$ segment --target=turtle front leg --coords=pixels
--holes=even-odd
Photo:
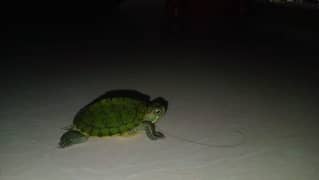
[[[160,132],[155,130],[155,126],[154,123],[148,121],[144,121],[146,122],[143,122],[145,132],[149,139],[150,138],[152,140],[156,140],[162,138],[166,137],[163,135],[165,134],[163,134]]]

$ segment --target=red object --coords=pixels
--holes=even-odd
[[[248,0],[167,0],[167,13],[170,18],[174,19],[173,22],[180,21],[185,24],[185,23],[190,24],[191,28],[195,28],[206,29],[208,28],[208,23],[211,23],[215,17],[235,16],[239,16],[244,15],[247,9]]]
[[[248,0],[167,0],[166,2],[169,15],[172,16],[217,16],[242,15],[246,8]]]

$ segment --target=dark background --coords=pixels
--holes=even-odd
[[[156,1],[113,0],[102,3],[85,3],[78,2],[74,3],[58,2],[11,2],[2,6],[6,11],[2,11],[2,31],[1,52],[3,59],[13,59],[18,56],[56,55],[58,54],[87,53],[99,51],[110,52],[141,51],[174,51],[173,47],[182,53],[184,47],[190,47],[186,51],[192,51],[196,53],[198,49],[212,50],[216,49],[222,53],[228,54],[234,51],[244,53],[251,53],[260,56],[282,56],[281,61],[298,61],[298,63],[311,62],[316,64],[317,55],[318,29],[318,10],[308,9],[297,7],[286,7],[277,5],[256,3],[248,0],[236,1],[231,0],[225,1],[210,1],[204,0],[196,1],[186,0]],[[174,8],[178,8],[178,14],[174,16]]]

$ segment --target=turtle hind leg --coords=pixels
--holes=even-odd
[[[72,145],[86,142],[88,140],[88,136],[85,135],[78,131],[74,130],[69,130],[61,136],[60,140],[59,145],[60,148],[64,148]]]

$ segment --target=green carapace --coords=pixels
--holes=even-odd
[[[81,109],[75,116],[73,120],[73,123],[62,136],[59,143],[59,147],[64,148],[69,146],[87,141],[89,137],[93,136],[100,137],[119,135],[122,136],[131,136],[142,130],[146,134],[149,139],[154,140],[165,138],[162,133],[155,130],[155,123],[164,116],[167,110],[167,102],[162,98],[157,98],[151,101],[149,97],[136,91],[126,90],[117,90],[115,91],[110,91],[96,99]]]

